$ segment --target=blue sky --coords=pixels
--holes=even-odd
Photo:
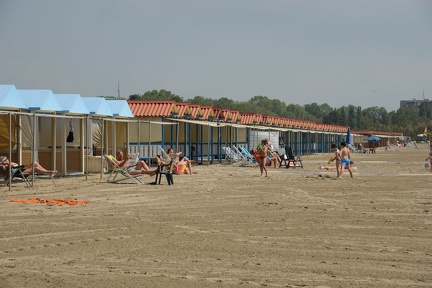
[[[294,104],[327,103],[334,108],[351,104],[365,108],[373,106],[385,107],[388,111],[397,110],[400,100],[415,99],[432,98],[432,0],[376,0],[372,1],[340,0],[313,1],[305,0],[229,0],[208,1],[204,0],[163,1],[127,0],[57,0],[0,0],[0,84],[13,84],[19,89],[51,89],[55,93],[79,94],[83,96],[117,95],[117,84],[119,80],[121,96],[125,98],[131,94],[142,94],[149,90],[165,89],[186,99],[199,95],[215,99],[223,97],[241,101],[260,95]]]

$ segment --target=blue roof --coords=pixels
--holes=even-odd
[[[14,85],[0,85],[0,107],[3,107],[17,109],[27,109],[27,106],[26,106],[21,94],[18,91]]]
[[[105,98],[101,97],[82,97],[82,99],[88,110],[89,110],[90,114],[104,116],[113,116],[113,114],[110,109]]]
[[[61,107],[63,111],[67,113],[82,114],[90,114],[90,113],[87,107],[79,94],[54,94],[54,95]]]
[[[17,90],[22,96],[28,110],[44,111],[57,112],[64,112],[61,107],[51,90]]]
[[[133,118],[134,116],[131,111],[129,106],[126,100],[108,100],[106,101],[114,117],[115,116],[124,117],[128,117]]]

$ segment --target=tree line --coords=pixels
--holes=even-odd
[[[177,102],[188,102],[193,104],[206,105],[225,108],[242,112],[266,114],[311,121],[322,123],[349,126],[353,130],[371,130],[387,132],[397,132],[402,133],[406,136],[416,137],[416,135],[422,133],[425,127],[431,126],[432,122],[431,118],[432,113],[427,101],[423,101],[418,107],[405,108],[401,108],[396,111],[387,112],[385,108],[376,106],[367,108],[351,105],[334,108],[325,103],[321,104],[314,103],[302,105],[294,104],[289,104],[277,99],[271,99],[266,96],[255,96],[247,101],[236,101],[224,97],[217,99],[213,99],[200,96],[196,96],[191,99],[185,99],[166,90],[158,90],[147,91],[143,94],[133,94],[128,97],[132,100],[174,100]]]

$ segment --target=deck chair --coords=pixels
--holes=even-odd
[[[247,158],[251,161],[255,161],[254,157],[253,156],[246,148],[242,147],[240,147],[241,153]]]
[[[26,168],[26,166],[24,165],[19,165],[21,166],[13,167],[11,169],[12,181],[15,179],[21,179],[26,183],[27,187],[31,187],[31,184],[28,178],[30,174],[26,173],[23,173],[23,172]],[[9,185],[9,172],[5,178],[4,177],[5,185],[5,186]]]
[[[358,147],[358,151],[361,153],[366,153],[367,151],[366,147],[365,149],[364,146],[361,144],[359,144]]]
[[[238,154],[232,149],[229,147],[222,147],[225,152],[225,159],[228,162],[233,164],[238,163],[241,161],[242,156]]]
[[[233,150],[235,151],[236,155],[239,159],[239,162],[240,166],[248,166],[252,167],[253,165],[252,163],[256,162],[252,160],[254,160],[254,159],[252,155],[249,155],[252,157],[248,157],[248,155],[244,154],[240,149],[233,145]]]
[[[137,184],[141,185],[145,184],[138,178],[142,176],[142,174],[132,175],[130,175],[127,169],[127,167],[125,168],[119,166],[116,161],[115,157],[111,155],[104,154],[104,157],[108,163],[110,163],[113,167],[112,171],[106,181],[108,183],[116,183],[127,180],[131,180]]]
[[[349,143],[347,145],[351,153],[355,153],[358,152],[357,146],[356,148],[353,144]]]
[[[286,168],[290,168],[292,162],[293,166],[291,167],[295,168],[301,166],[299,167],[304,168],[303,166],[301,157],[298,155],[294,155],[291,147],[290,146],[286,146],[285,149],[285,155],[282,156],[281,160],[282,160],[280,165],[282,165],[283,162],[286,167]]]

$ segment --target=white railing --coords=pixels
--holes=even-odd
[[[160,155],[161,153],[160,148],[159,150],[160,145],[129,145],[129,153],[134,153],[132,154],[139,153],[141,159],[142,158],[153,158],[157,155]]]

